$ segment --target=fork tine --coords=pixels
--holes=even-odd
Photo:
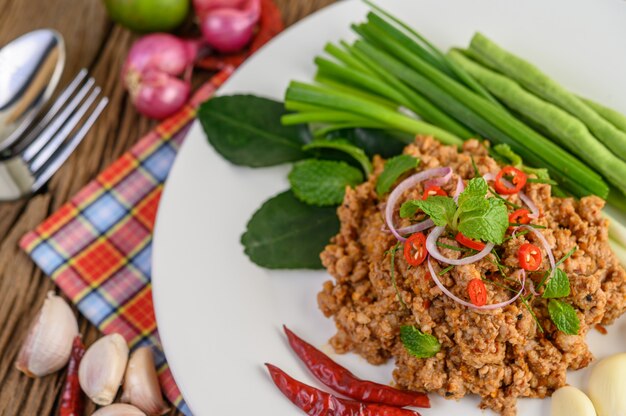
[[[35,173],[50,159],[57,150],[69,136],[72,131],[78,124],[89,108],[97,98],[101,91],[100,87],[96,87],[87,98],[84,102],[70,117],[61,128],[41,150],[29,165],[31,171]]]
[[[56,132],[60,129],[73,112],[78,106],[95,83],[94,78],[89,78],[72,99],[66,107],[42,130],[37,138],[30,144],[26,148],[23,154],[23,158],[25,162],[29,163],[54,136]]]
[[[52,176],[58,170],[84,138],[86,134],[97,119],[108,103],[108,97],[102,97],[93,111],[89,116],[84,123],[69,141],[57,151],[41,171],[36,173],[34,182],[32,188],[32,192],[38,191]]]

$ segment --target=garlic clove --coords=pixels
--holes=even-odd
[[[619,416],[626,415],[626,353],[622,353],[604,359],[597,363],[592,370],[589,380],[589,396],[595,407],[598,416]]]
[[[551,416],[597,416],[593,405],[590,399],[580,390],[571,386],[564,386],[555,391],[552,396],[551,403]]]
[[[125,403],[130,403],[136,406],[149,415],[161,415],[165,413],[169,410],[163,398],[154,362],[153,354],[150,347],[141,347],[132,353],[128,363],[125,376],[121,401]]]
[[[110,334],[98,340],[88,348],[80,364],[78,375],[81,388],[90,399],[97,404],[102,405],[108,405],[112,403],[116,395],[122,380],[128,359],[129,350],[125,340],[120,334]]]
[[[103,407],[94,412],[91,416],[146,416],[146,414],[136,407],[128,404],[121,404],[117,403]]]
[[[16,360],[16,368],[31,377],[42,377],[59,370],[67,364],[71,351],[73,339],[79,334],[77,320],[71,308],[64,299],[50,291],[41,309],[33,321]]]

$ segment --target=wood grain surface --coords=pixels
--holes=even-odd
[[[136,113],[119,82],[119,72],[129,46],[137,36],[111,22],[100,0],[0,0],[0,46],[30,30],[45,27],[54,28],[62,33],[66,41],[67,60],[61,86],[65,84],[83,67],[87,67],[110,100],[110,104],[83,142],[43,192],[27,200],[0,204],[0,415],[15,415],[32,416],[58,414],[59,394],[64,378],[64,371],[39,379],[30,379],[13,368],[16,355],[30,323],[49,290],[57,290],[51,280],[42,273],[18,247],[19,239],[57,209],[99,172],[130,148],[154,124]],[[288,26],[334,0],[276,0],[283,13],[285,22]],[[87,320],[79,316],[79,326],[87,346],[101,335]],[[89,403],[85,414],[91,414],[96,407]],[[196,83],[210,75],[198,73]]]

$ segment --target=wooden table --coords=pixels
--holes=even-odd
[[[62,85],[66,84],[82,66],[88,68],[110,100],[109,106],[81,145],[51,181],[46,191],[27,200],[11,203],[0,204],[0,416],[19,415],[29,416],[58,414],[59,394],[65,376],[62,372],[39,379],[29,379],[14,368],[14,362],[22,340],[34,315],[38,310],[49,290],[55,290],[55,286],[30,260],[18,247],[19,239],[57,209],[99,172],[130,148],[154,123],[136,113],[119,81],[119,72],[129,46],[137,36],[112,22],[108,17],[100,0],[0,0],[0,46],[29,30],[45,27],[54,28],[62,33],[66,41],[67,59]],[[276,0],[288,25],[334,0]],[[79,316],[80,329],[87,345],[100,336],[98,330],[85,319]],[[95,407],[89,403],[85,414],[91,414]],[[209,74],[197,74],[197,83]]]

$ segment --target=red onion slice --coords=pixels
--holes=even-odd
[[[423,188],[427,188],[432,186],[436,186],[440,187],[446,184],[450,181],[453,172],[451,168],[447,167],[447,173],[442,176],[426,181]]]
[[[519,270],[521,287],[519,291],[510,299],[506,301],[494,304],[481,306],[477,306],[460,298],[455,295],[444,286],[439,279],[439,277],[432,266],[431,255],[428,258],[428,265],[431,277],[435,283],[444,294],[463,306],[477,310],[492,310],[502,308],[511,304],[519,298],[525,289],[526,277],[526,272],[522,269]]]
[[[533,281],[529,279],[528,281],[529,291],[535,296],[540,296],[540,295],[535,289]]]
[[[547,240],[543,234],[539,231],[531,226],[527,225],[521,225],[515,229],[512,235],[514,236],[517,231],[521,229],[526,229],[533,233],[540,241],[543,247],[547,254],[550,263],[551,269],[550,273],[548,277],[545,282],[546,286],[554,274],[556,268],[556,264],[554,256],[550,246]]]
[[[463,181],[461,177],[459,176],[458,175],[457,182],[457,186],[454,193],[453,197],[453,201],[454,199],[455,203],[458,203],[458,199],[460,194],[465,190],[465,186]]]
[[[399,234],[410,234],[426,230],[434,226],[434,223],[430,218],[419,223],[409,226],[401,228],[397,230]]]
[[[444,231],[446,227],[435,227],[430,233],[426,241],[426,247],[430,255],[436,259],[442,262],[453,265],[464,265],[473,263],[483,258],[490,253],[494,246],[494,243],[487,243],[484,249],[477,254],[459,259],[451,259],[442,255],[436,244],[438,239]]]
[[[528,216],[530,218],[535,219],[539,218],[539,210],[535,203],[523,192],[519,191],[517,194],[524,204],[529,208],[531,212]],[[502,178],[501,181],[507,188],[514,188],[514,186],[511,182],[504,178]],[[482,176],[487,181],[491,181],[495,180],[495,175],[488,173]]]
[[[447,167],[443,167],[439,168],[435,168],[426,170],[413,175],[401,182],[391,193],[388,199],[385,210],[385,220],[389,229],[398,240],[403,242],[406,240],[395,227],[393,223],[393,215],[395,207],[399,199],[405,191],[419,183],[433,177],[447,175],[451,168]]]

